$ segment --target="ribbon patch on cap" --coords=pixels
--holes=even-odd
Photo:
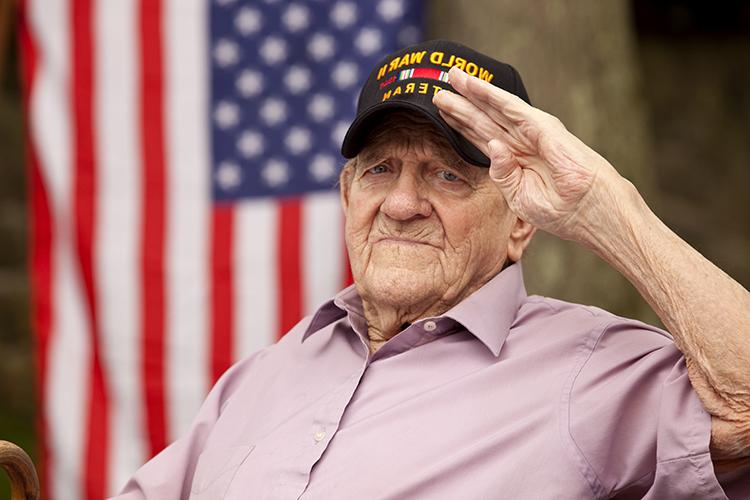
[[[412,68],[410,69],[402,70],[399,74],[398,80],[405,80],[415,78],[423,78],[441,81],[449,83],[449,78],[447,72],[432,68]]]

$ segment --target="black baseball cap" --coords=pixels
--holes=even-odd
[[[483,167],[490,167],[490,159],[465,138],[449,126],[438,113],[438,109],[432,102],[433,95],[442,88],[454,91],[448,80],[448,71],[453,66],[457,66],[470,75],[475,76],[518,96],[530,104],[529,98],[519,74],[513,67],[458,43],[445,40],[431,40],[407,47],[385,56],[371,72],[361,91],[358,102],[357,113],[344,138],[341,153],[346,158],[354,158],[362,148],[369,133],[385,113],[398,109],[420,113],[432,121],[443,133],[461,158],[472,164]]]

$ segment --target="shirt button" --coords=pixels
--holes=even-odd
[[[319,431],[315,433],[314,433],[313,437],[316,443],[321,441],[325,438],[326,434],[324,431]]]
[[[436,323],[435,322],[430,320],[431,321],[426,321],[423,325],[424,330],[430,332],[434,331],[437,327]]]

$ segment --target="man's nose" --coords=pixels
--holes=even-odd
[[[388,193],[384,201],[381,206],[381,211],[389,217],[395,220],[406,221],[416,217],[429,217],[432,212],[432,205],[425,196],[425,187],[420,181],[417,175],[407,172],[402,172],[396,181],[392,184]]]

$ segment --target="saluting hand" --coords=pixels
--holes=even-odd
[[[588,213],[590,208],[601,208],[602,190],[606,191],[613,181],[622,179],[608,162],[567,130],[557,118],[528,104],[518,97],[453,67],[449,73],[450,83],[459,94],[441,90],[433,99],[447,123],[469,140],[491,159],[489,174],[499,186],[511,210],[519,217],[537,227],[565,239],[580,240],[585,239],[587,217],[597,215]]]

